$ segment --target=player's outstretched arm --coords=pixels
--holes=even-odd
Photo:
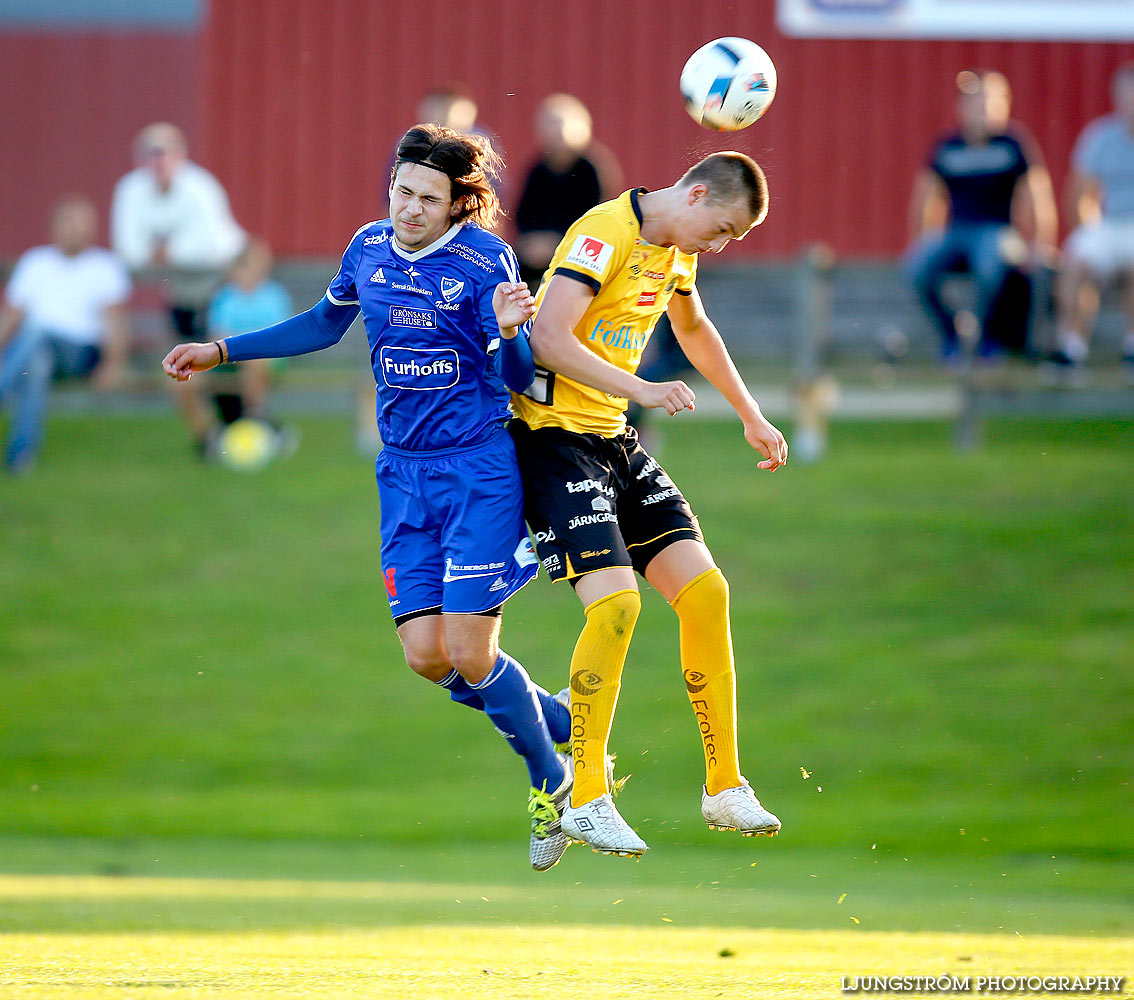
[[[163,360],[162,366],[167,375],[179,381],[188,381],[194,373],[210,370],[224,361],[222,342],[214,341],[207,343],[191,343],[179,344],[170,351]]]
[[[533,327],[531,338],[536,361],[548,369],[607,393],[627,398],[646,408],[664,408],[670,415],[695,408],[695,393],[681,380],[659,383],[649,382],[614,366],[583,346],[576,338],[573,332],[594,295],[588,286],[562,275],[556,275],[551,278]]]
[[[786,463],[788,449],[783,434],[764,417],[756,400],[752,397],[734,365],[720,334],[705,313],[695,286],[690,295],[675,295],[671,300],[667,312],[679,344],[691,363],[723,395],[741,419],[747,442],[764,457],[757,468],[773,470]]]

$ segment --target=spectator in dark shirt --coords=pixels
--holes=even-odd
[[[593,139],[591,114],[578,99],[566,94],[552,94],[541,102],[535,118],[535,129],[540,148],[540,157],[529,169],[516,211],[515,224],[519,235],[515,243],[522,279],[534,287],[538,284],[562,237],[576,220],[600,202],[614,198],[620,191],[622,178],[618,163],[611,152]]]
[[[906,269],[923,305],[941,332],[943,355],[947,361],[958,356],[958,336],[953,314],[940,297],[943,278],[952,271],[968,270],[976,285],[976,314],[981,336],[981,354],[997,354],[1003,346],[992,321],[1012,269],[1024,270],[1050,253],[1055,243],[1057,216],[1050,178],[1036,145],[1022,128],[1009,121],[1011,94],[1007,78],[995,71],[964,71],[956,77],[959,129],[943,135],[934,146],[927,164],[916,176],[910,211],[910,224],[914,242],[906,258]]]

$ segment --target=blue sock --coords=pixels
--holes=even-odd
[[[540,703],[551,739],[555,743],[567,743],[570,738],[570,710],[558,701],[548,692],[528,679]],[[451,700],[478,711],[485,711],[484,702],[479,693],[454,669],[443,679],[437,683],[449,691]]]
[[[483,681],[468,687],[482,699],[485,713],[514,750],[525,759],[533,786],[551,791],[559,787],[563,780],[563,766],[555,751],[544,717],[540,701],[524,667],[501,651],[495,664]]]

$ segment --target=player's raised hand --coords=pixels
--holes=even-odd
[[[642,381],[643,389],[633,397],[633,401],[645,408],[664,408],[670,416],[686,409],[692,412],[695,408],[695,393],[682,381],[677,380],[666,382],[656,382]]]
[[[534,313],[535,301],[526,283],[501,282],[495,289],[492,302],[493,307],[502,336],[510,339],[516,336],[518,327],[527,321]]]
[[[215,367],[221,363],[220,350],[216,342],[202,344],[198,343],[179,344],[167,354],[162,363],[163,370],[171,377],[181,381],[188,381],[193,373],[205,371]]]
[[[765,460],[758,463],[758,468],[773,471],[786,463],[788,454],[787,442],[781,432],[761,415],[758,416],[744,424],[745,438],[752,447],[764,456]]]

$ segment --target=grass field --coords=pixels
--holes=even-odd
[[[944,424],[837,425],[828,462],[760,475],[734,427],[703,420],[669,433],[662,460],[693,502],[733,591],[745,774],[786,825],[780,839],[755,843],[708,833],[698,817],[700,750],[678,673],[675,620],[658,595],[648,594],[628,663],[613,742],[629,781],[622,809],[654,848],[640,864],[620,864],[577,848],[541,880],[526,871],[522,768],[476,714],[449,705],[402,665],[379,579],[376,498],[368,461],[355,454],[342,421],[303,420],[304,445],[291,460],[248,478],[193,464],[173,419],[56,419],[43,464],[32,477],[0,482],[0,868],[1,996],[396,995],[401,974],[419,977],[401,995],[541,996],[542,975],[604,996],[707,995],[834,996],[841,974],[950,972],[966,953],[995,971],[1125,973],[1133,908],[1130,866],[1132,484],[1130,422],[991,422],[982,452],[956,455]],[[560,687],[580,618],[573,595],[539,580],[508,605],[503,642],[547,687]],[[585,964],[566,942],[579,939],[593,952]]]
[[[772,997],[806,1000],[843,995],[841,986],[877,976],[949,977],[969,986],[958,994],[978,994],[979,977],[1123,975],[1130,962],[1130,943],[1119,939],[929,933],[760,930],[737,927],[706,928],[677,925],[574,927],[509,922],[494,926],[460,922],[455,901],[453,922],[374,928],[321,925],[318,929],[169,932],[102,932],[6,935],[0,995],[15,998],[176,998],[267,996],[540,998],[581,995],[616,998]],[[366,883],[272,884],[153,880],[68,880],[0,878],[0,901],[12,892],[60,901],[81,896],[84,900],[125,899],[136,910],[196,905],[224,926],[232,907],[256,898],[297,909],[312,901],[344,904],[397,905],[411,894],[432,897],[456,890],[440,885],[407,886],[397,895]]]

